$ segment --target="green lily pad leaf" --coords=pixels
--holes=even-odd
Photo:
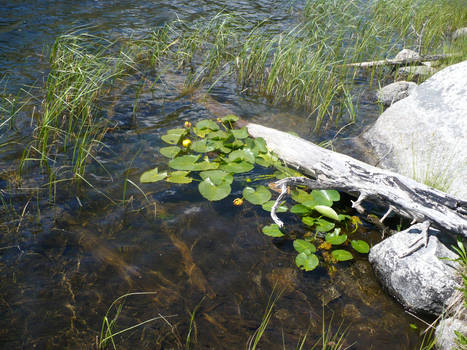
[[[370,249],[369,244],[362,240],[352,240],[351,243],[352,247],[358,252],[364,254],[368,253]]]
[[[326,232],[332,230],[335,226],[335,224],[324,219],[320,218],[316,220],[317,227],[316,225],[316,230],[320,232]]]
[[[335,250],[331,252],[332,256],[338,261],[345,261],[352,260],[353,258],[352,254],[349,252],[345,250]]]
[[[143,183],[151,183],[159,181],[165,179],[167,176],[167,172],[158,173],[158,168],[154,169],[150,170],[143,173],[140,177],[140,182]]]
[[[325,238],[326,242],[327,242],[333,245],[339,245],[344,243],[347,239],[347,235],[343,234],[344,235],[340,235],[340,229],[336,229],[332,232],[330,232],[326,234]]]
[[[238,150],[232,151],[229,155],[229,161],[232,162],[246,161],[250,163],[255,163],[255,157],[251,150],[249,149],[241,149],[243,150]]]
[[[338,191],[334,190],[319,190],[324,196],[325,197],[330,200],[334,202],[339,201],[340,199],[340,195]]]
[[[227,132],[220,130],[217,131],[209,133],[207,137],[208,139],[219,140],[224,140],[228,138],[229,136],[229,134]]]
[[[231,122],[231,123],[235,122],[239,120],[239,117],[236,116],[231,114],[232,115],[227,115],[221,118],[221,120],[223,123],[227,122]]]
[[[304,175],[299,172],[299,171],[289,168],[278,163],[279,164],[275,164],[275,166],[280,172],[285,174],[289,177],[300,177]]]
[[[189,129],[178,128],[176,129],[171,129],[167,131],[167,134],[179,135],[183,135],[183,136],[187,134],[188,130]]]
[[[189,171],[174,171],[176,172],[172,172],[166,180],[168,182],[182,184],[190,183],[192,182],[192,178],[187,176],[189,173]]]
[[[223,199],[229,195],[231,191],[230,185],[225,183],[224,184],[216,185],[212,182],[209,177],[199,183],[198,187],[199,191],[203,197],[211,201],[217,201]]]
[[[184,135],[178,134],[168,134],[161,136],[161,139],[165,142],[169,144],[176,145],[180,140],[183,136]]]
[[[204,160],[200,162],[194,164],[192,170],[195,171],[200,171],[213,170],[218,168],[219,167],[219,163],[217,162],[210,162],[207,156],[206,156]]]
[[[210,150],[208,151],[213,151],[218,150],[223,153],[227,153],[226,154],[232,151],[230,148],[226,147],[222,141],[209,139],[207,141],[207,146]]]
[[[271,200],[272,201],[268,201],[262,205],[262,209],[266,211],[271,212],[273,204],[276,202]],[[276,210],[276,213],[280,213],[287,212],[288,210],[288,208],[282,204],[286,202],[284,201],[281,205],[280,204]]]
[[[333,219],[338,221],[339,219],[338,215],[332,207],[321,205],[315,205],[313,209],[320,213],[322,215],[328,218]]]
[[[232,129],[231,132],[233,136],[237,139],[244,139],[248,137],[249,136],[246,127],[243,127],[239,129]]]
[[[352,217],[352,216],[344,214],[339,214],[338,217],[338,221],[342,221],[346,219],[351,219]]]
[[[316,255],[312,254],[308,255],[304,253],[299,253],[296,257],[295,261],[297,266],[303,270],[307,271],[311,271],[315,269],[318,265],[319,261]]]
[[[230,173],[241,173],[250,171],[254,168],[254,164],[244,161],[240,161],[242,162],[233,162],[225,164],[224,164],[219,167],[220,169]]]
[[[258,150],[258,152],[262,153],[266,153],[268,152],[266,144],[266,142],[263,138],[259,137],[259,138],[254,139],[254,148]]]
[[[212,151],[214,149],[209,149],[208,145],[207,147],[207,143],[206,139],[201,139],[203,140],[198,140],[193,142],[191,145],[191,149],[196,152],[199,153],[204,153]]]
[[[244,144],[241,140],[237,140],[237,139],[230,143],[224,143],[225,146],[230,148],[233,149],[238,149],[244,146]]]
[[[292,206],[290,210],[291,213],[299,215],[306,215],[310,213],[312,211],[309,208],[301,204],[297,204],[293,206]]]
[[[200,155],[185,155],[173,159],[169,162],[169,166],[174,169],[179,170],[193,170],[195,162],[200,158]]]
[[[308,226],[312,226],[316,223],[316,219],[311,217],[306,216],[302,218],[302,222],[306,225]]]
[[[177,146],[170,146],[168,147],[163,147],[159,150],[162,155],[169,158],[173,158],[180,152],[181,148]]]
[[[257,164],[265,167],[269,167],[274,165],[278,162],[278,158],[275,156],[269,153],[265,153],[261,154],[256,155],[256,162]],[[285,174],[278,172],[279,176],[273,175],[279,178],[283,178],[287,177],[287,174]]]
[[[206,135],[207,135],[214,131],[210,129],[200,129],[196,127],[193,127],[193,131],[195,134],[196,135],[202,138],[206,137]]]
[[[200,173],[200,177],[204,180],[210,178],[213,184],[217,185],[226,184],[230,184],[233,182],[233,178],[232,174],[226,172],[221,170],[211,170],[209,171],[204,171]]]
[[[209,129],[213,131],[216,131],[220,129],[218,124],[212,120],[206,119],[199,121],[196,125],[196,129],[201,130],[205,129]]]
[[[312,201],[313,200],[313,196],[305,191],[300,189],[296,189],[291,191],[291,198],[295,201],[302,204],[308,201]]]
[[[245,187],[243,191],[243,196],[246,200],[255,205],[261,205],[265,203],[270,199],[272,195],[270,191],[264,186],[257,186],[256,190],[250,187]]]
[[[309,255],[316,252],[316,248],[312,243],[305,240],[300,239],[296,239],[295,241],[294,239],[293,245],[295,249],[298,253],[304,253],[308,255]]]
[[[265,235],[273,237],[280,237],[284,236],[284,235],[280,230],[277,224],[269,224],[271,225],[264,226],[262,229],[262,231]]]

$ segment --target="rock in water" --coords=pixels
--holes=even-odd
[[[379,103],[380,101],[385,106],[389,106],[398,101],[409,96],[418,85],[412,82],[402,81],[398,81],[385,86],[377,91],[377,98]]]
[[[395,171],[462,198],[467,199],[467,121],[467,60],[446,68],[437,73],[414,89],[410,96],[393,104],[379,117],[377,121],[363,136],[372,145],[377,157],[381,158],[379,166]]]
[[[430,235],[428,246],[402,258],[398,257],[419,235],[419,230],[413,228],[397,233],[371,248],[369,255],[369,260],[381,282],[389,292],[393,296],[406,308],[414,312],[439,315],[447,305],[448,300],[459,286],[457,273],[455,263],[441,258],[456,259],[456,255],[441,244],[435,235]]]
[[[455,40],[463,38],[467,38],[467,27],[463,27],[458,29],[452,33],[452,40]]]
[[[456,331],[460,333],[460,334],[467,335],[467,321],[452,318],[448,318],[440,321],[440,322],[436,328],[435,336],[436,340],[436,348],[440,350],[452,350],[463,349],[456,344],[456,334],[453,332]]]
[[[420,55],[416,52],[412,50],[408,49],[403,49],[393,58],[397,60],[412,59],[416,59],[420,58]]]

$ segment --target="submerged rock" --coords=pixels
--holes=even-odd
[[[398,69],[398,72],[399,76],[402,76],[406,78],[410,78],[414,80],[422,79],[430,76],[436,73],[436,69],[431,67],[427,65],[421,65],[417,66],[412,66],[402,67]]]
[[[419,230],[413,228],[397,233],[371,248],[369,255],[369,260],[384,287],[406,308],[414,312],[439,315],[447,305],[449,299],[460,285],[457,276],[456,263],[441,258],[456,259],[456,255],[441,244],[435,235],[430,235],[428,246],[420,249],[408,256],[401,258],[399,257],[419,235]]]
[[[456,342],[457,337],[456,336],[455,331],[459,332],[460,334],[467,335],[467,321],[453,318],[447,318],[440,321],[440,322],[436,328],[435,334],[436,342],[436,348],[440,350],[450,350],[465,349],[458,346]]]
[[[409,96],[417,86],[414,82],[398,81],[385,86],[378,90],[376,95],[377,95],[378,102],[382,102],[384,106],[389,106],[398,101]]]
[[[408,97],[393,104],[380,116],[375,124],[366,132],[362,135],[372,146],[376,156],[380,158],[379,166],[403,174],[464,199],[467,198],[467,151],[467,84],[467,60],[446,68],[437,73],[414,89]]]

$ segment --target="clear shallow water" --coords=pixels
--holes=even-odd
[[[349,327],[347,342],[354,349],[410,349],[418,345],[418,336],[408,325],[414,322],[379,286],[364,255],[352,263],[341,264],[332,278],[322,267],[308,274],[297,270],[294,263],[295,254],[289,242],[272,239],[261,234],[261,226],[271,223],[267,213],[247,204],[238,208],[230,204],[243,188],[239,182],[229,197],[217,203],[207,203],[197,192],[196,185],[172,185],[161,183],[141,186],[149,198],[149,203],[131,186],[124,190],[125,177],[137,183],[142,171],[158,166],[164,168],[167,161],[156,152],[161,145],[160,135],[188,120],[193,122],[229,111],[249,120],[296,132],[309,139],[322,142],[336,133],[335,125],[321,135],[313,135],[311,122],[303,115],[284,106],[274,108],[258,99],[238,95],[233,87],[227,84],[211,90],[211,101],[203,102],[189,96],[182,97],[175,88],[142,91],[136,115],[132,114],[136,85],[131,80],[118,91],[106,114],[118,127],[103,139],[106,145],[97,156],[107,169],[90,166],[89,178],[95,188],[116,200],[126,199],[126,205],[112,203],[100,193],[84,185],[79,189],[60,186],[54,206],[45,204],[43,191],[30,190],[41,180],[38,168],[30,168],[18,190],[12,190],[14,168],[28,139],[22,129],[8,136],[11,143],[4,147],[0,157],[1,171],[0,186],[6,199],[19,214],[25,212],[24,219],[13,221],[3,211],[0,228],[7,227],[0,235],[0,349],[93,349],[107,309],[115,298],[129,292],[151,292],[155,294],[128,297],[118,320],[117,330],[160,315],[168,316],[166,321],[158,320],[117,338],[118,349],[174,349],[185,343],[191,312],[203,300],[197,312],[192,349],[244,349],[248,338],[259,325],[275,284],[286,290],[274,309],[272,321],[261,344],[261,349],[295,348],[299,338],[309,328],[309,338],[313,343],[320,335],[323,306],[326,323],[333,317],[333,328]],[[223,9],[238,12],[251,19],[271,18],[273,29],[289,28],[295,24],[302,5],[298,1],[291,10],[289,1],[232,1],[228,3],[209,1],[81,1],[0,1],[0,74],[9,74],[8,90],[15,91],[25,84],[41,83],[47,71],[44,47],[52,43],[57,35],[79,25],[91,26],[89,31],[110,37],[139,36],[178,16],[188,21],[212,15]],[[349,127],[348,135],[357,134],[366,122],[375,118],[375,106],[367,104],[358,124]],[[379,233],[366,225],[357,234],[372,243],[379,241]]]

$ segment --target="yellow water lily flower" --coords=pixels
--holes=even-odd
[[[243,199],[241,198],[237,198],[233,200],[233,204],[236,206],[241,206],[243,203]]]
[[[184,121],[186,122],[184,124],[185,128],[190,128],[192,125],[192,123],[188,121]]]
[[[184,139],[182,142],[183,147],[187,147],[186,148],[190,146],[191,144],[191,140],[189,139]]]

